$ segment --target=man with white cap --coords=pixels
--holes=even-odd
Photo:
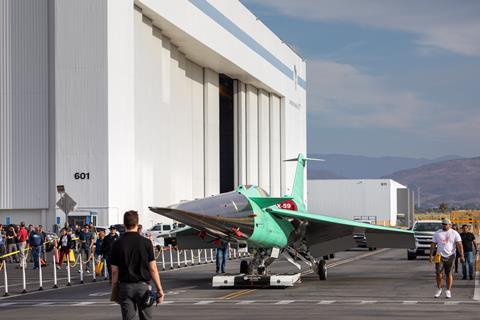
[[[433,256],[433,252],[436,251],[435,260],[436,277],[437,287],[434,297],[439,298],[442,293],[442,272],[445,272],[447,289],[445,293],[447,299],[452,298],[451,291],[453,283],[452,267],[455,259],[457,250],[460,261],[463,263],[464,257],[462,242],[461,237],[458,232],[451,228],[451,221],[448,219],[442,219],[442,229],[437,230],[433,236],[430,253],[430,262],[434,261]]]

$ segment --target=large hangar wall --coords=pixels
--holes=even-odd
[[[204,90],[204,73],[203,68],[190,61],[166,38],[162,35],[161,30],[154,26],[151,21],[136,9],[134,13],[135,66],[135,207],[142,210],[142,218],[151,223],[157,220],[161,217],[148,211],[148,205],[166,206],[179,201],[197,198],[205,196],[204,143],[204,118],[203,114]],[[218,83],[217,85],[217,101],[218,99]]]
[[[0,2],[0,160],[0,223],[5,223],[5,217],[17,214],[24,218],[25,213],[30,212],[33,220],[40,222],[41,218],[41,211],[48,207],[48,199],[47,195],[48,185],[48,37],[47,0],[29,0],[25,1],[5,0]]]
[[[134,132],[135,140],[135,208],[139,208],[146,223],[150,224],[166,219],[148,211],[148,205],[166,206],[181,201],[219,194],[219,74],[188,59],[138,7],[134,11],[135,128]],[[253,184],[258,185],[275,195],[280,195],[281,155],[281,111],[280,98],[276,95],[237,80],[234,80],[234,134],[235,184]]]
[[[27,0],[23,1],[5,0],[1,2],[0,54],[2,59],[0,114],[0,219],[4,220],[6,211],[15,223],[24,220],[44,224],[49,228],[65,216],[55,205],[59,197],[55,187],[62,184],[78,204],[76,216],[97,214],[97,224],[121,222],[121,214],[128,209],[139,209],[147,226],[163,218],[148,212],[148,206],[159,206],[220,193],[220,176],[226,177],[220,163],[220,125],[225,128],[219,94],[226,77],[233,88],[228,114],[231,118],[232,151],[233,170],[228,180],[237,184],[257,184],[276,197],[286,193],[292,181],[294,166],[281,161],[305,151],[305,81],[297,79],[296,72],[305,79],[305,63],[240,3],[211,0],[170,2],[143,0],[122,1],[112,0]]]

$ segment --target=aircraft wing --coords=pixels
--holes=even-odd
[[[214,237],[209,234],[190,227],[186,227],[181,230],[175,231],[169,235],[174,238],[179,249],[199,249],[218,248],[219,246],[216,242],[219,237]]]
[[[381,226],[345,219],[303,212],[280,209],[273,207],[266,210],[282,218],[291,218],[309,222],[306,236],[310,251],[314,256],[318,257],[345,250],[354,247],[356,244],[352,234],[360,233],[364,233],[369,247],[386,248],[410,248],[415,247],[415,240],[413,231]]]

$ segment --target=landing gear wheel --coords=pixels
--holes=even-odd
[[[329,260],[329,255],[325,255],[324,257],[323,255],[323,260]]]
[[[415,260],[417,256],[415,255],[417,254],[408,252],[407,255],[408,260]]]
[[[369,251],[373,251],[374,249],[371,247],[368,248]]]
[[[243,274],[248,274],[248,272],[249,266],[247,261],[246,260],[242,260],[240,264],[240,273]]]
[[[335,258],[335,254],[333,253],[329,255],[330,260],[331,259],[334,259]]]
[[[317,266],[318,268],[318,275],[320,280],[326,280],[327,278],[327,268],[325,260],[320,260],[322,261],[319,261]]]
[[[259,266],[257,269],[257,271],[259,275],[264,275],[265,273],[265,269],[267,269],[263,266]]]

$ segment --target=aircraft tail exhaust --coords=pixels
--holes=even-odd
[[[283,160],[286,162],[296,161],[297,165],[291,195],[297,205],[303,207],[305,206],[304,199],[304,187],[305,167],[307,161],[326,161],[322,159],[308,158],[304,157],[303,154],[300,154],[295,158]]]

